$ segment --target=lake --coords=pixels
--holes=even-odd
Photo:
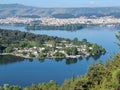
[[[119,52],[119,50],[116,44],[114,43],[118,42],[118,41],[115,36],[118,32],[120,30],[116,28],[112,28],[94,27],[87,27],[89,28],[84,28],[80,30],[74,31],[69,31],[51,30],[44,30],[28,31],[37,34],[45,34],[51,36],[56,36],[64,38],[74,39],[76,37],[80,40],[86,38],[89,42],[96,43],[103,46],[107,51],[107,53],[99,58],[100,59],[94,60],[93,58],[89,58],[89,60],[84,58],[81,60],[76,60],[78,59],[72,60],[74,59],[68,60],[64,59],[60,60],[47,59],[43,60],[39,60],[35,58],[32,60],[25,59],[17,57],[9,56],[0,56],[0,85],[7,83],[11,85],[29,86],[34,83],[35,84],[37,84],[41,82],[47,82],[51,80],[54,80],[59,84],[63,83],[65,79],[71,79],[73,72],[76,77],[80,75],[82,75],[86,73],[88,68],[92,62],[98,63],[96,62],[102,61],[103,63],[112,56],[114,56],[115,51],[116,52]],[[24,27],[6,26],[0,26],[0,28],[16,30],[25,31]]]

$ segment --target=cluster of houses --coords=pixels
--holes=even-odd
[[[66,19],[52,18],[47,18],[43,17],[39,18],[27,18],[13,17],[9,17],[4,19],[0,19],[0,24],[17,24],[21,23],[26,25],[27,24],[32,24],[32,22],[37,22],[37,24],[45,25],[52,26],[50,25],[58,26],[72,24],[85,24],[90,25],[88,24],[92,25],[90,24],[94,25],[98,25],[102,26],[107,25],[110,27],[116,25],[116,24],[120,24],[120,18],[115,18],[111,16],[107,16],[105,17],[99,17],[89,18],[85,17],[73,18]]]
[[[66,58],[78,58],[84,55],[86,57],[90,56],[90,53],[86,51],[88,50],[85,49],[89,48],[91,51],[93,48],[94,47],[89,47],[86,45],[81,45],[77,46],[79,45],[65,44],[65,47],[60,46],[56,46],[54,50],[52,49],[48,50],[50,51],[45,52],[46,56],[47,57],[51,57],[52,58],[56,52],[59,52],[65,55]],[[46,48],[47,47],[51,48],[54,46],[51,44],[45,44],[44,47],[34,47],[21,49],[15,48],[14,49],[13,53],[17,55],[17,56],[21,56],[20,55],[24,57],[30,57],[31,53],[34,57],[39,57],[40,53],[44,53],[43,52]],[[68,55],[65,50],[65,48],[71,48],[72,47],[76,47],[78,52],[82,52],[81,55]]]

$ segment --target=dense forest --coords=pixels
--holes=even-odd
[[[43,35],[37,35],[27,32],[23,32],[16,30],[15,31],[11,30],[6,30],[0,29],[0,52],[1,52],[6,48],[11,49],[9,48],[18,47],[22,47],[20,48],[25,47],[39,46],[45,43],[45,41],[53,41],[53,39],[55,43],[56,41],[56,43],[61,41],[62,40],[68,40],[66,39],[60,38],[51,36]]]
[[[60,86],[59,87],[55,81],[51,81],[47,83],[41,83],[37,85],[33,85],[28,87],[21,88],[20,86],[11,86],[7,84],[4,84],[4,86],[2,86],[1,85],[0,90],[120,90],[120,53],[116,53],[113,58],[107,60],[106,63],[102,64],[104,63],[100,62],[96,64],[92,63],[87,72],[85,75],[77,77],[77,78],[74,77],[74,73],[71,79],[67,80],[65,80],[63,84]],[[118,45],[120,45],[120,33],[117,35],[116,36],[118,39],[119,40]]]
[[[37,35],[27,32],[22,32],[17,30],[13,31],[14,30],[8,30],[0,29],[0,42],[1,40],[0,44],[4,44],[4,43],[9,44],[13,43],[12,44],[16,43],[14,44],[18,43],[19,44],[18,42],[27,39],[25,40],[31,41],[35,41],[41,43],[41,44],[45,42],[46,41],[51,40],[55,40],[53,41],[58,42],[62,40],[63,40],[63,38],[53,37],[54,36],[41,35]]]

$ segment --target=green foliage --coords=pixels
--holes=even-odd
[[[120,81],[120,69],[118,69],[112,72],[112,79],[111,86],[114,88],[119,87],[120,83],[119,79]]]
[[[0,53],[3,53],[3,50],[6,48],[4,46],[0,45]]]
[[[74,38],[73,40],[73,44],[78,45],[81,43],[79,41],[78,38]]]
[[[54,55],[55,58],[65,58],[65,54],[64,54],[60,52],[56,52]]]
[[[39,59],[43,59],[47,56],[42,52],[41,52],[38,57]]]
[[[116,36],[119,41],[120,41],[120,31]]]
[[[10,53],[14,50],[13,49],[12,47],[9,47],[5,48],[4,52],[6,53]]]
[[[68,55],[78,55],[78,52],[76,47],[72,47],[70,48],[66,48],[65,51]]]
[[[83,39],[82,42],[87,43],[87,39]]]
[[[4,49],[6,53],[7,52],[11,52],[12,47],[21,48],[29,47],[40,46],[40,45],[45,43],[47,41],[54,41],[54,43],[59,42],[62,40],[66,40],[62,38],[55,37],[44,35],[36,35],[31,33],[18,31],[16,30],[17,31],[9,30],[0,29],[0,38],[1,36],[0,41],[0,52],[3,52]],[[5,49],[5,47],[7,47],[6,50]]]
[[[10,88],[11,87],[7,84],[4,84],[3,88],[5,89],[3,90],[9,90]]]
[[[101,47],[103,46],[98,46],[97,44],[93,44],[92,46],[93,48],[91,52],[92,57],[93,56],[101,54],[104,54],[106,52],[104,48]]]
[[[116,36],[118,40],[119,42],[120,40],[120,31]],[[117,43],[120,49],[120,42],[118,43]]]
[[[75,78],[74,73],[72,75],[72,80],[74,83]]]
[[[35,54],[34,56],[31,52],[29,55],[31,58],[34,57],[35,57]]]

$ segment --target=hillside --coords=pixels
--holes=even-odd
[[[107,16],[111,15],[116,17],[120,17],[120,7],[104,7],[88,8],[42,8],[27,6],[19,4],[0,4],[0,18],[2,18],[14,16],[23,16],[21,17],[28,15],[31,17],[32,14],[35,17],[49,17],[64,18],[72,18],[82,16],[89,16],[96,15],[97,17],[102,16]]]

